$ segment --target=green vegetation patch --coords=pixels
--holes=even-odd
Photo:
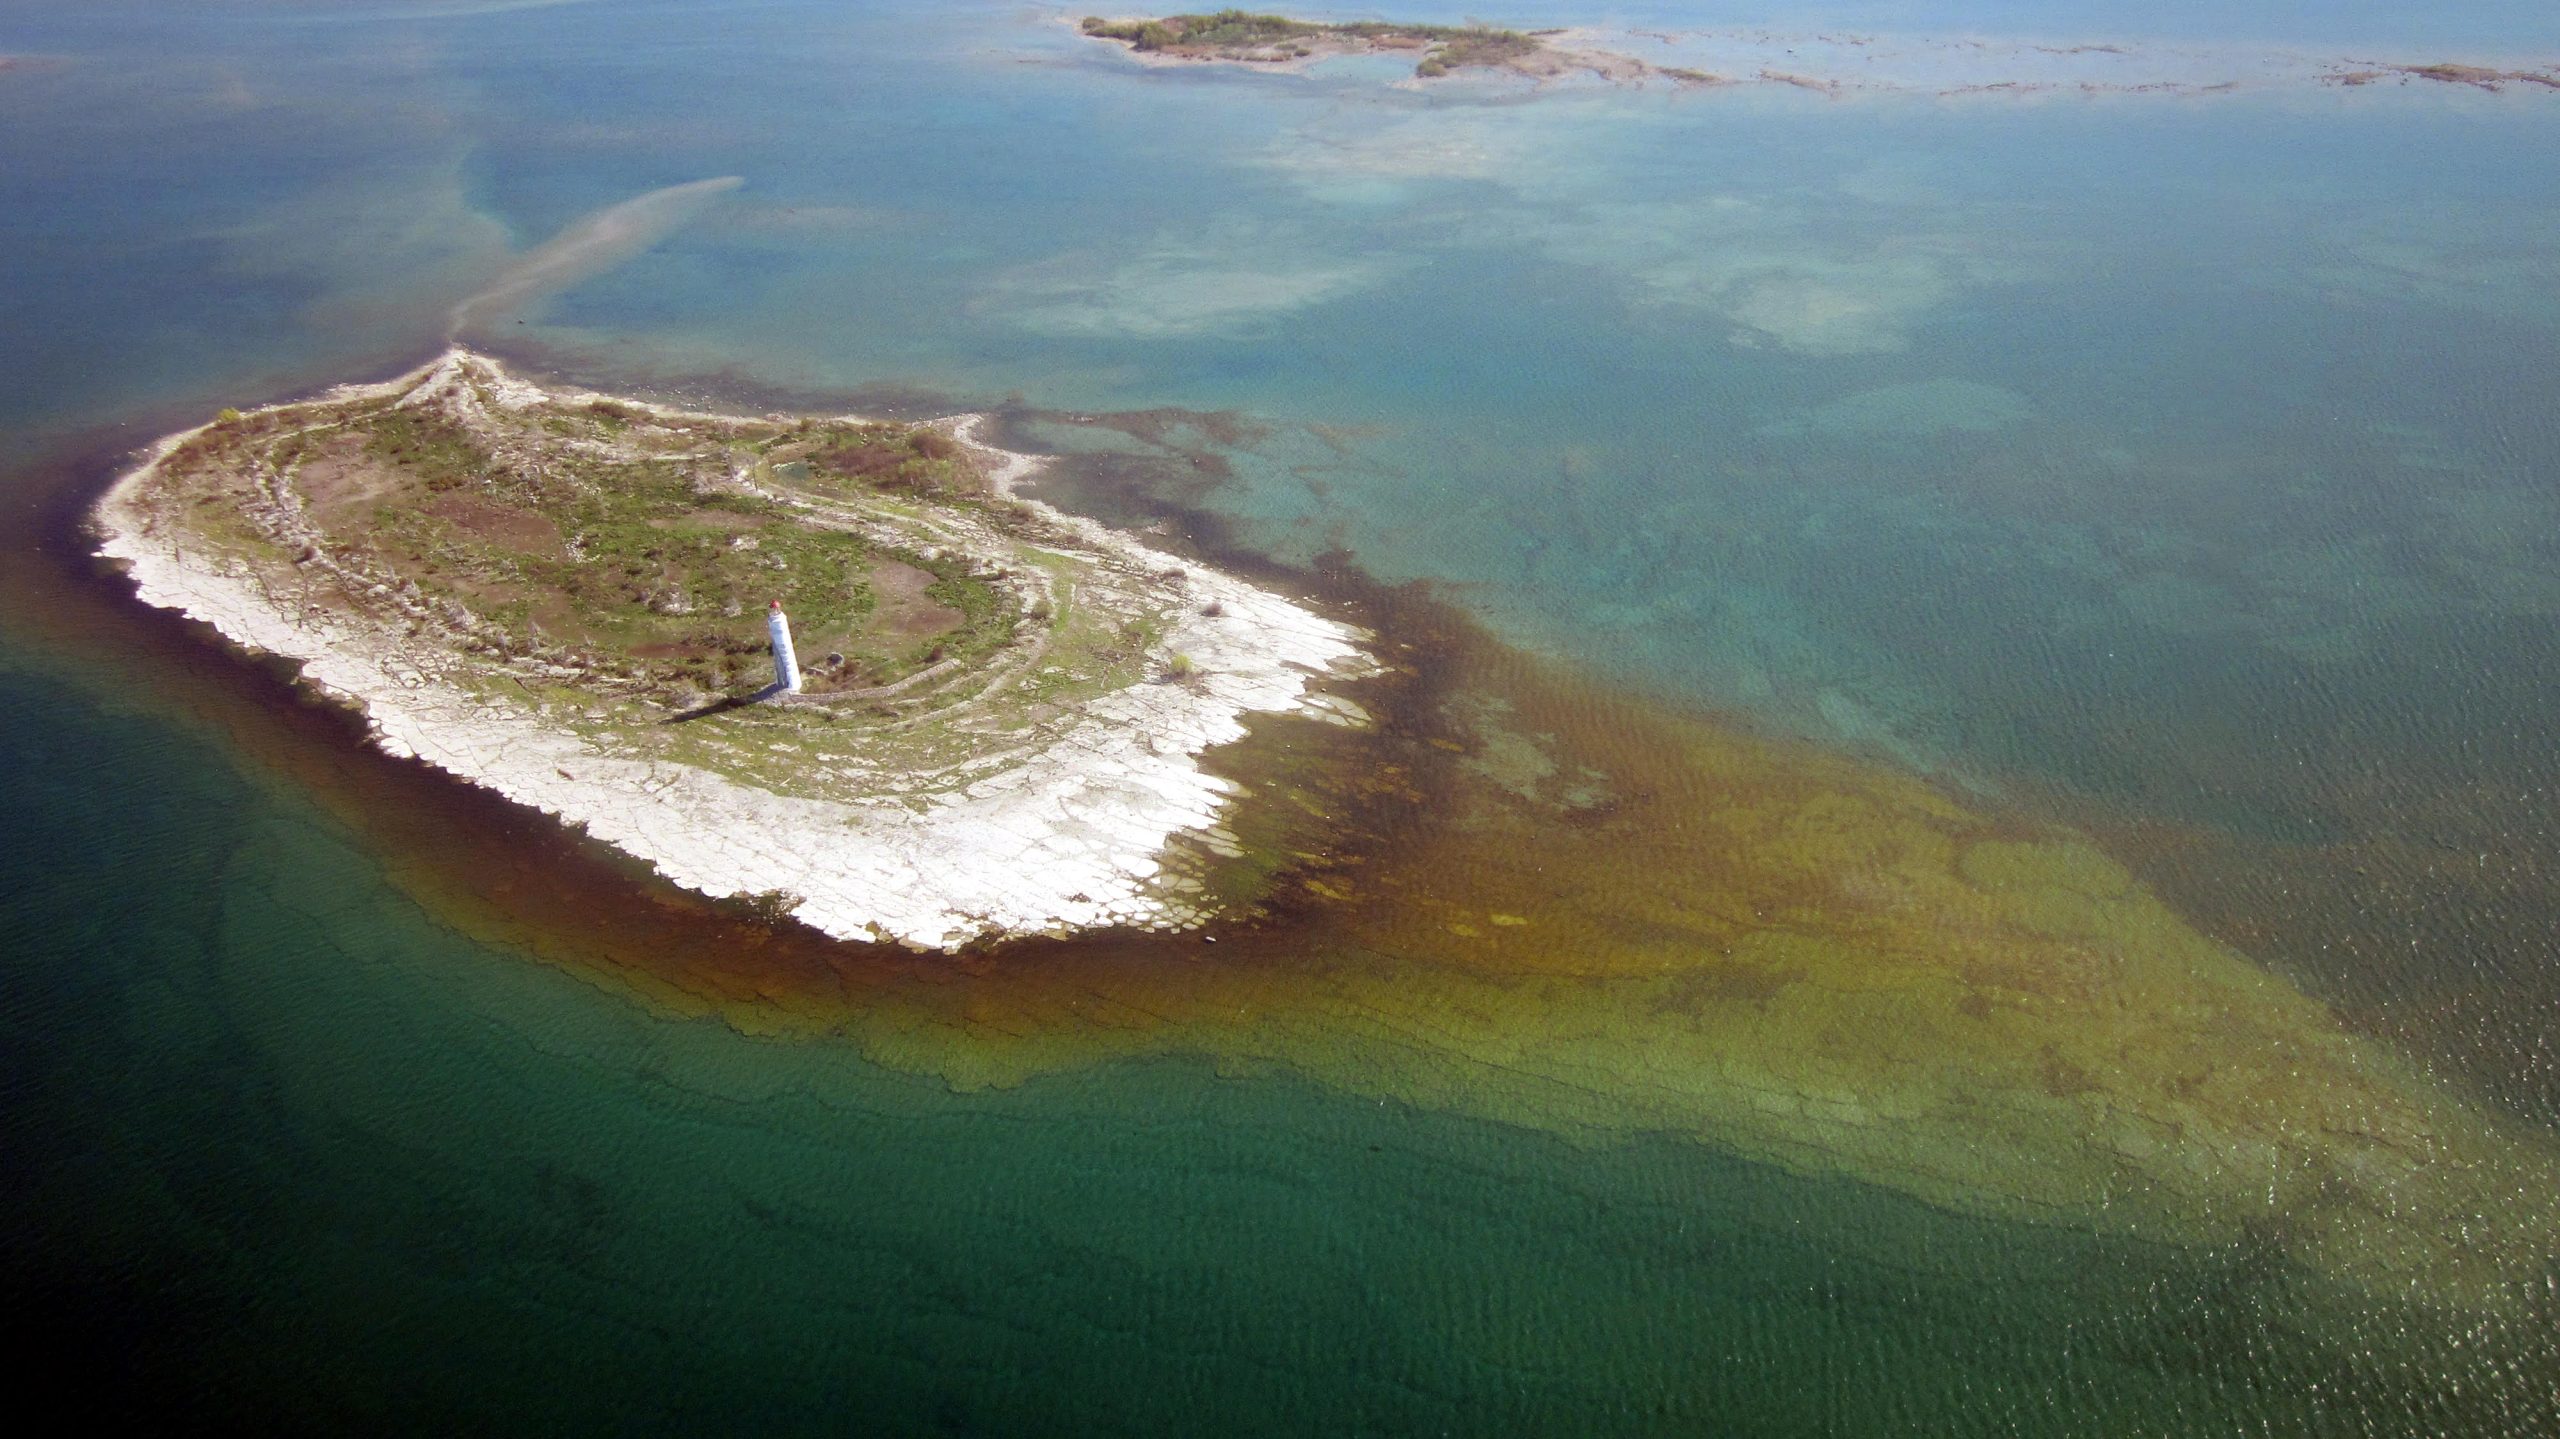
[[[1176,15],[1157,19],[1114,21],[1089,16],[1081,23],[1084,34],[1127,42],[1142,50],[1161,50],[1184,46],[1208,48],[1260,47],[1327,33],[1328,27],[1273,14],[1227,9],[1212,13]]]
[[[939,427],[849,420],[692,416],[588,397],[533,400],[495,371],[471,362],[410,392],[228,413],[174,450],[144,496],[157,522],[177,526],[189,548],[216,551],[281,604],[359,620],[410,668],[458,690],[529,707],[613,752],[698,766],[781,793],[922,796],[971,784],[1076,721],[1093,698],[1151,680],[1170,615],[1190,605],[1181,575],[1092,552],[1070,527],[992,490],[964,443]],[[805,689],[794,702],[753,704],[773,679],[766,606],[778,599],[791,618]]]
[[[347,420],[336,435],[363,441],[359,451],[325,429],[306,432],[274,452],[278,469],[294,476],[335,546],[355,551],[432,599],[454,601],[528,643],[566,646],[576,662],[611,665],[651,680],[725,692],[765,674],[767,601],[781,600],[805,645],[864,656],[844,677],[879,684],[928,661],[908,635],[883,639],[869,624],[878,605],[869,578],[880,561],[913,562],[917,557],[859,534],[795,523],[784,503],[727,478],[749,462],[743,446],[665,454],[652,442],[610,456],[563,446],[502,456],[454,420],[430,411],[389,409]],[[861,471],[872,482],[899,487],[952,485],[956,452],[878,433],[884,426],[817,431],[808,442],[834,453],[895,456]],[[567,441],[630,437],[638,411],[607,402],[539,427],[545,436]],[[971,597],[973,614],[992,606],[992,591],[954,571],[943,582]],[[976,640],[1004,626],[982,618],[972,628]]]

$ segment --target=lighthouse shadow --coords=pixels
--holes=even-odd
[[[775,698],[786,692],[778,681],[746,696],[727,695],[695,708],[678,712],[667,717],[662,723],[673,725],[690,723],[743,708]]]

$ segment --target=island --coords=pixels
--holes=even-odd
[[[127,569],[142,599],[208,623],[243,649],[300,663],[298,683],[360,711],[375,743],[557,816],[685,885],[778,923],[786,915],[830,936],[948,950],[985,940],[1106,928],[1181,930],[1250,901],[1256,857],[1220,822],[1237,788],[1199,765],[1201,753],[1244,736],[1246,716],[1287,712],[1346,727],[1368,722],[1358,703],[1323,686],[1368,672],[1364,633],[1269,591],[1017,494],[1034,461],[981,443],[974,414],[925,423],[701,413],[531,384],[488,357],[457,349],[401,379],[220,418],[158,444],[92,511],[101,554]]]
[[[2040,37],[1715,28],[1672,30],[1598,26],[1516,29],[1382,20],[1324,21],[1236,9],[1132,18],[1085,17],[1077,23],[1082,35],[1123,46],[1140,62],[1177,65],[1208,63],[1290,71],[1347,55],[1411,55],[1410,85],[1461,76],[1524,79],[1541,85],[1574,77],[1622,86],[1755,87],[1804,91],[1830,99],[1895,95],[1994,100],[2056,95],[2199,97],[2278,88],[2408,86],[2413,81],[2490,92],[2560,90],[2560,65],[2529,57],[2493,57],[2497,63],[2398,61],[2234,43],[2202,47],[2135,44],[2112,38],[2075,41]]]
[[[1414,55],[1414,75],[1425,80],[1472,69],[1545,79],[1585,71],[1620,81],[1636,81],[1653,72],[1694,83],[1712,83],[1716,78],[1697,71],[1652,67],[1625,55],[1563,47],[1551,42],[1568,33],[1559,29],[1524,32],[1476,24],[1454,25],[1377,21],[1318,22],[1228,8],[1217,12],[1128,19],[1087,16],[1079,24],[1084,35],[1124,43],[1138,55],[1172,60],[1284,65],[1349,54],[1397,53]]]
[[[2325,76],[2329,83],[2346,86],[2362,86],[2397,77],[2404,81],[2410,78],[2468,87],[2497,94],[2510,83],[2560,91],[2560,66],[2537,69],[2523,68],[2507,69],[2471,64],[2441,63],[2423,64],[2384,63],[2375,67],[2349,70]]]

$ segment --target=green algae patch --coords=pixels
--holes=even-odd
[[[2281,979],[2200,933],[2080,836],[1971,808],[1901,773],[1588,691],[1493,650],[1428,684],[1399,673],[1370,683],[1380,734],[1275,718],[1219,757],[1268,826],[1245,836],[1279,893],[1255,921],[1182,938],[1103,937],[924,962],[776,931],[746,949],[671,930],[552,948],[583,968],[640,982],[659,1002],[764,1035],[849,1042],[877,1061],[975,1090],[1127,1058],[1198,1055],[1228,1076],[1292,1074],[1379,1100],[1518,1123],[1596,1145],[1667,1133],[1807,1174],[1854,1178],[1969,1214],[2080,1228],[2195,1250],[2273,1255],[2295,1298],[2527,1315],[2546,1303],[2560,1218],[2560,1169],[2550,1142],[2431,1082]]]
[[[1453,791],[1453,814],[1386,873],[1352,927],[1359,950],[1404,961],[1382,970],[1337,966],[1345,1002],[1373,1029],[1401,1016],[1400,1041],[1359,1059],[1309,1058],[1349,1084],[1382,1084],[1480,1112],[1570,1131],[1673,1130],[1792,1168],[1846,1174],[1969,1211],[2098,1227],[2196,1247],[2264,1234],[2315,1275],[2369,1293],[2515,1308],[2548,1283],[2560,1224],[2551,1144],[2424,1080],[2384,1048],[2348,1034],[2326,1008],[2186,923],[2083,839],[1969,811],[1915,780],[1801,749],[1555,689],[1515,673],[1509,687],[1518,718],[1552,738],[1557,766],[1605,770],[1623,799],[1597,819],[1480,786]],[[1491,905],[1533,921],[1455,937],[1440,915]]]

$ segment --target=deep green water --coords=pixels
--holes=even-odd
[[[0,50],[53,58],[0,76],[0,419],[13,599],[75,584],[55,527],[70,459],[203,410],[411,364],[443,339],[445,311],[522,251],[598,207],[710,175],[747,183],[641,253],[474,336],[578,379],[732,396],[894,387],[1055,409],[1232,408],[1266,428],[1196,502],[1283,557],[1338,546],[1383,579],[1433,579],[1513,642],[1580,658],[1621,682],[2101,825],[2191,836],[2203,861],[2150,860],[2173,899],[2459,1085],[2547,1128],[2560,1123],[2560,748],[2547,719],[2560,679],[2560,98],[2461,92],[2011,106],[1615,93],[1422,99],[1347,76],[1134,75],[1028,12],[996,4],[0,5]],[[892,1432],[2496,1433],[2550,1421],[2549,1376],[2421,1334],[2363,1332],[2358,1366],[2230,1297],[2243,1256],[2156,1253],[2061,1231],[1963,1220],[1854,1185],[1798,1180],[1665,1140],[1588,1153],[1536,1135],[1165,1061],[960,1096],[831,1050],[676,1021],[435,924],[341,826],[126,665],[77,661],[59,625],[0,618],[0,943],[8,1286],[54,1337],[32,1360],[94,1404],[335,1428],[878,1428]],[[2374,7],[2164,11],[2149,28],[2172,36],[2560,51],[2543,8],[2477,4],[2448,19]],[[2085,8],[1842,6],[1841,24],[2115,35]],[[1070,497],[1136,517],[1157,501],[1125,489]]]
[[[1801,1180],[1665,1139],[1583,1151],[1542,1136],[1165,1061],[1083,1073],[964,1096],[820,1045],[756,1043],[710,1022],[675,1022],[442,928],[385,881],[335,823],[164,717],[100,709],[50,675],[0,675],[7,805],[46,848],[18,858],[8,919],[11,1225],[0,1259],[19,1302],[47,1317],[28,1374],[72,1377],[99,1413],[314,1430],[848,1428],[889,1432],[2222,1433],[2245,1421],[2283,1432],[2456,1432],[2549,1411],[2445,1335],[2383,1331],[2380,1363],[2228,1299],[2247,1257],[2176,1253],[2055,1230],[1965,1220],[1857,1184]]]

